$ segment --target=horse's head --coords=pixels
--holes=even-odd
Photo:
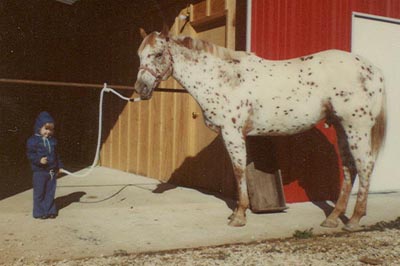
[[[150,99],[154,90],[159,84],[162,81],[167,79],[172,73],[172,63],[173,65],[172,57],[169,50],[169,39],[168,28],[164,26],[164,29],[161,33],[155,32],[148,34],[141,28],[140,31],[143,40],[138,50],[138,55],[140,59],[140,65],[134,89],[140,95],[141,99]]]

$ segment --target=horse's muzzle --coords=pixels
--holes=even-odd
[[[148,85],[143,82],[138,80],[135,84],[134,89],[139,95],[141,100],[147,100],[151,98],[152,94],[152,90]]]
[[[140,95],[140,99],[143,100],[149,100],[152,96],[151,92],[150,94],[146,95]]]

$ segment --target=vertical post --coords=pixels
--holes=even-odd
[[[252,17],[252,0],[247,0],[247,8],[246,25],[246,50],[247,52],[251,52],[251,31],[252,25],[251,21]]]
[[[235,24],[236,18],[236,0],[227,0],[225,1],[226,19],[226,46],[227,48],[235,50],[235,44],[236,38],[235,40],[236,26],[236,22]]]

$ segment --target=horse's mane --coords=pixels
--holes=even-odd
[[[240,51],[236,51],[223,47],[214,44],[207,41],[186,36],[178,36],[172,39],[176,42],[176,43],[185,47],[189,49],[199,51],[203,51],[211,54],[214,55],[219,58],[226,60],[238,60],[247,54],[245,53],[247,52]]]

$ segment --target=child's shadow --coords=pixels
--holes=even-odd
[[[78,191],[80,192],[75,192],[68,195],[63,196],[55,198],[55,203],[57,207],[58,210],[60,210],[66,207],[75,202],[79,202],[81,197],[82,197],[87,194],[85,193],[87,192]]]

